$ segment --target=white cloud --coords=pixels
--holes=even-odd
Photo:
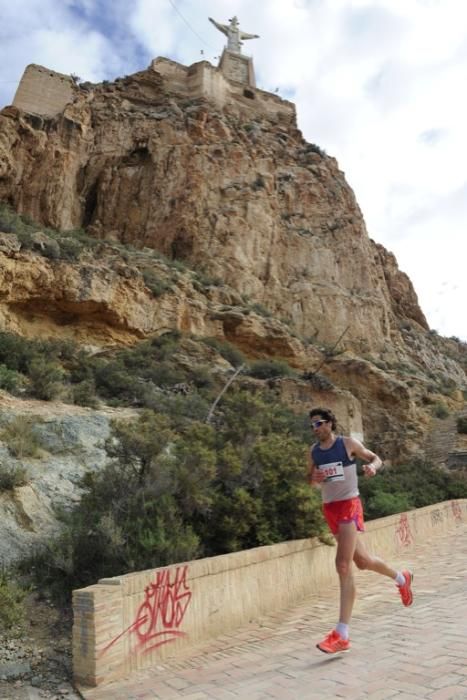
[[[151,0],[140,0],[136,4],[136,8],[133,14],[130,18],[129,24],[132,30],[144,47],[150,52],[154,54],[166,55],[176,50],[176,45],[179,40],[179,35],[174,25],[172,17],[173,11],[169,2],[159,3],[155,3]]]
[[[400,267],[410,275],[430,323],[442,333],[467,338],[467,316],[459,312],[467,292],[463,264],[467,253],[466,219],[467,198],[464,159],[466,148],[467,99],[464,87],[467,64],[467,4],[459,0],[256,0],[205,0],[201,3],[190,0],[47,0],[0,0],[0,105],[10,102],[16,85],[5,81],[18,79],[27,63],[35,62],[94,81],[146,68],[152,58],[162,54],[189,65],[203,58],[214,62],[225,44],[225,37],[208,22],[208,15],[223,23],[236,14],[244,31],[260,34],[261,39],[246,41],[242,50],[254,58],[258,86],[285,95],[296,102],[299,126],[307,139],[337,158],[357,196],[371,236],[396,254]]]

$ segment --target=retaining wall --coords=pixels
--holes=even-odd
[[[120,678],[140,669],[155,665],[163,659],[187,653],[189,647],[244,624],[273,610],[291,605],[312,594],[319,594],[320,589],[335,578],[334,563],[335,547],[324,545],[314,539],[293,541],[239,552],[101,580],[97,584],[74,592],[73,663],[75,680],[82,685],[94,686]],[[410,560],[410,549],[435,535],[448,533],[467,520],[467,500],[446,502],[369,522],[364,537],[368,548],[389,560]]]

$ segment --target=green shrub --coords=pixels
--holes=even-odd
[[[105,398],[111,400],[132,405],[147,406],[149,401],[153,399],[154,390],[158,387],[170,387],[183,382],[189,378],[190,372],[179,367],[173,360],[173,356],[179,345],[180,334],[175,332],[164,334],[149,341],[145,341],[130,349],[118,351],[111,359],[95,358],[91,363],[97,392]]]
[[[26,381],[24,375],[14,370],[10,369],[3,364],[0,364],[0,388],[13,394],[19,394],[26,387]]]
[[[26,468],[22,466],[4,464],[6,463],[0,461],[0,492],[7,491],[11,491],[16,488],[27,484],[29,480]]]
[[[4,426],[0,433],[0,438],[7,446],[10,453],[15,457],[19,459],[26,458],[35,458],[40,456],[41,441],[37,433],[34,429],[39,420],[25,415],[19,415]]]
[[[198,393],[194,392],[187,395],[174,394],[174,395],[161,392],[154,392],[146,396],[144,402],[144,406],[169,417],[172,425],[175,430],[180,431],[189,429],[190,421],[205,421],[210,406],[209,402]]]
[[[269,319],[272,315],[271,311],[259,303],[254,303],[250,305],[250,309],[259,315]]]
[[[97,408],[99,404],[96,394],[95,384],[93,380],[85,380],[74,385],[71,390],[72,399],[74,404],[92,408]]]
[[[449,415],[449,411],[446,405],[439,401],[433,405],[432,412],[435,417],[440,419],[444,419],[448,417]]]
[[[209,275],[202,271],[198,270],[194,272],[194,279],[195,287],[200,291],[205,290],[212,286],[218,287],[224,285],[223,280],[218,277],[214,277]]]
[[[457,432],[463,434],[467,434],[467,416],[461,416],[457,418]]]
[[[78,261],[83,250],[83,246],[80,240],[72,237],[60,237],[57,242],[58,244],[58,254],[61,259],[71,262],[75,262]]]
[[[201,366],[194,366],[189,372],[189,377],[197,389],[207,389],[213,387],[214,385],[212,374],[207,366],[199,365]]]
[[[142,271],[143,277],[144,282],[146,286],[151,292],[155,298],[160,296],[171,289],[171,285],[167,281],[160,278],[154,270],[147,268]]]
[[[24,599],[27,593],[4,572],[0,573],[0,630],[3,632],[11,630],[12,628],[23,624],[25,620],[25,614]]]
[[[0,362],[6,367],[11,370],[20,372],[27,374],[29,365],[37,351],[34,343],[12,333],[0,331]]]
[[[55,399],[63,389],[64,370],[56,361],[49,361],[45,356],[37,356],[32,359],[28,368],[28,373],[31,383],[31,392],[34,397],[46,401]]]
[[[158,386],[163,387],[170,387],[184,382],[186,375],[185,371],[169,360],[165,360],[160,362],[155,362],[150,365],[144,374],[145,378],[149,379]]]
[[[32,250],[45,257],[53,260],[62,259],[70,261],[77,261],[84,249],[91,249],[99,245],[99,241],[86,234],[83,229],[75,229],[63,232],[41,226],[25,216],[19,216],[9,205],[0,202],[0,230],[7,233],[15,233],[23,249]],[[38,244],[36,235],[39,231],[46,237]]]
[[[64,529],[60,538],[50,541],[45,549],[34,558],[35,576],[58,593],[85,585],[103,577],[246,548],[296,538],[323,534],[324,527],[318,493],[306,484],[302,425],[290,410],[272,401],[269,395],[251,395],[243,391],[232,391],[220,404],[215,427],[181,416],[144,411],[136,421],[113,423],[112,436],[106,443],[110,463],[103,472],[89,474],[83,482],[84,493],[78,508],[64,516]],[[161,396],[169,402],[189,403],[191,396]]]
[[[94,366],[94,373],[96,389],[100,395],[107,399],[116,399],[117,401],[135,405],[140,405],[140,398],[143,392],[144,387],[136,381],[133,373],[128,371],[124,364],[120,359],[108,361],[99,361]]]
[[[317,145],[313,143],[308,143],[305,149],[307,153],[312,152],[317,154],[324,158],[326,156],[326,152]]]
[[[398,493],[377,492],[374,496],[369,499],[367,504],[366,511],[367,517],[382,517],[398,513],[404,512],[410,509],[410,500],[408,494]]]
[[[302,376],[304,380],[308,381],[314,389],[319,390],[329,390],[335,387],[334,386],[333,382],[323,375],[316,372],[305,372]]]
[[[377,518],[395,512],[400,512],[429,505],[446,500],[467,498],[467,481],[422,459],[415,459],[405,464],[385,469],[377,473],[375,477],[370,479],[360,478],[359,486],[363,501],[366,518]]]
[[[345,347],[339,347],[339,342],[333,345],[329,344],[322,344],[320,348],[325,358],[330,359],[339,356],[345,352]]]
[[[17,225],[13,214],[11,209],[6,205],[0,202],[0,231],[6,233],[17,233]]]
[[[275,378],[285,376],[292,376],[295,374],[291,367],[286,362],[278,360],[258,360],[253,362],[252,362],[247,370],[247,374],[258,379],[264,379]]]
[[[241,351],[233,345],[227,341],[222,341],[212,337],[202,338],[202,340],[205,344],[213,348],[226,360],[234,367],[238,367],[245,363],[246,361],[245,357]]]

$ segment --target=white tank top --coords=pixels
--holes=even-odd
[[[322,501],[325,503],[345,500],[359,496],[358,481],[355,461],[349,458],[345,445],[344,440],[342,436],[337,436],[332,446],[326,449],[321,448],[317,442],[311,449],[311,455],[313,463],[324,473],[326,478],[321,484]]]

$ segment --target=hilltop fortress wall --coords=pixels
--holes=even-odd
[[[26,68],[17,89],[13,102],[15,107],[27,112],[47,117],[53,117],[62,111],[67,103],[73,100],[74,81],[71,76],[59,73],[40,65],[30,64]]]
[[[220,108],[231,105],[244,110],[280,116],[293,121],[296,115],[294,105],[274,94],[256,88],[254,82],[254,73],[251,59],[243,56],[232,56],[225,51],[217,68],[207,61],[198,62],[188,67],[163,57],[155,58],[149,67],[163,76],[168,90],[191,99],[202,98],[207,99]],[[73,101],[77,87],[71,76],[62,74],[36,64],[31,64],[26,67],[13,101],[14,106],[29,113],[47,117],[53,117],[61,113],[67,104]]]
[[[175,91],[192,98],[203,97],[209,100],[221,108],[229,104],[236,105],[270,114],[279,114],[292,120],[296,117],[295,105],[274,94],[256,88],[253,83],[254,80],[251,63],[245,63],[244,73],[240,74],[237,66],[232,73],[232,63],[222,59],[218,68],[206,61],[202,61],[187,67],[166,58],[160,57],[153,60],[150,67],[162,75]],[[244,59],[242,55],[236,59]]]

